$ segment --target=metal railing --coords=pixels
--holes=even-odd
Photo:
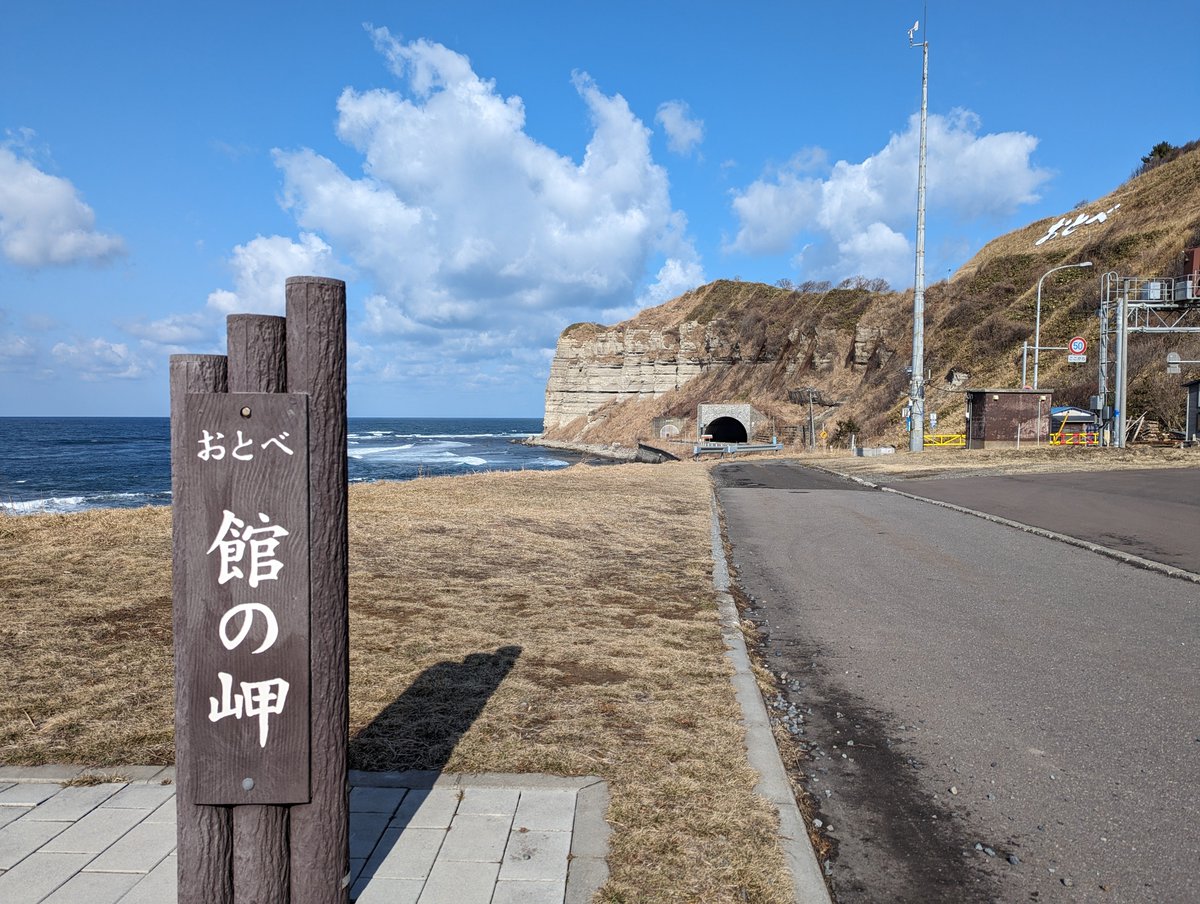
[[[945,447],[966,447],[966,433],[934,433],[925,435],[924,446]]]
[[[1049,444],[1053,446],[1099,446],[1099,434],[1093,431],[1082,431],[1067,433],[1061,431],[1050,435]]]

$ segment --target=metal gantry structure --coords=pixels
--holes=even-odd
[[[1103,414],[1102,435],[1106,444],[1124,448],[1126,437],[1128,366],[1128,343],[1130,334],[1200,333],[1200,273],[1176,277],[1129,277],[1110,271],[1102,276],[1100,305],[1099,392],[1094,407]]]

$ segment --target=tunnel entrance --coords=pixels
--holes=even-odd
[[[712,436],[712,442],[739,443],[747,443],[748,437],[746,427],[738,420],[732,417],[724,416],[715,419],[707,425],[705,432]]]

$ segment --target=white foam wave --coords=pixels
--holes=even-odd
[[[31,500],[0,502],[0,510],[11,515],[40,514],[70,514],[96,508],[129,507],[128,500],[139,500],[142,505],[166,504],[170,497],[170,493],[106,493],[89,496],[50,497]]]
[[[394,446],[370,447],[352,450],[348,452],[349,457],[360,459],[370,456],[379,456],[384,457],[399,452],[412,449],[415,445],[410,443]]]
[[[0,502],[0,509],[12,514],[62,513],[82,510],[85,502],[85,497],[79,496],[55,497],[23,501]]]
[[[545,457],[540,457],[528,461],[526,464],[530,466],[543,467],[568,467],[571,463],[560,459]]]

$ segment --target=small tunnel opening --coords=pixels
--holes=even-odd
[[[717,418],[709,423],[705,432],[709,434],[714,442],[743,443],[748,441],[747,429],[739,420],[727,416]]]

